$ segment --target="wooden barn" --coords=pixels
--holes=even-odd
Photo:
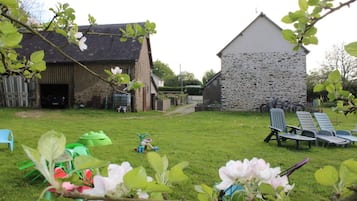
[[[125,106],[129,111],[146,111],[153,108],[155,92],[152,88],[151,70],[153,66],[150,43],[150,39],[148,37],[141,43],[136,40],[128,40],[122,43],[119,36],[121,28],[125,29],[126,24],[110,24],[106,25],[97,25],[90,28],[91,32],[102,34],[86,34],[88,50],[82,51],[75,45],[69,45],[64,37],[53,32],[43,33],[49,40],[58,45],[67,53],[75,59],[86,66],[91,70],[105,77],[104,69],[110,70],[113,67],[119,66],[125,73],[129,74],[131,78],[144,83],[144,87],[129,94],[118,94],[110,85],[94,76],[77,64],[69,60],[36,36],[30,33],[25,33],[21,44],[22,48],[17,51],[28,57],[33,52],[37,50],[44,50],[47,67],[46,71],[41,74],[43,78],[31,80],[31,87],[21,88],[22,92],[27,93],[29,102],[27,105],[35,107],[61,106],[67,108],[77,107],[106,108],[116,109],[121,106]],[[4,106],[9,106],[6,102],[11,96],[4,95],[1,99]],[[5,80],[9,87],[9,78],[4,78],[0,90],[6,92],[4,86]],[[87,31],[89,26],[80,26],[79,30],[83,32]]]

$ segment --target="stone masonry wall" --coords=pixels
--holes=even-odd
[[[265,103],[273,98],[278,98],[282,100],[298,101],[306,104],[306,57],[304,53],[299,51],[291,53],[281,52],[253,53],[243,53],[227,55],[222,55],[221,59],[222,63],[221,75],[222,111],[258,111],[261,104]]]

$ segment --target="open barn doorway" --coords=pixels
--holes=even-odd
[[[40,85],[41,101],[41,107],[44,108],[67,108],[68,106],[68,85],[66,84],[42,84]]]

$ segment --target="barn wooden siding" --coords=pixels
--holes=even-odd
[[[73,64],[50,64],[46,65],[48,66],[45,72],[42,73],[42,77],[43,78],[39,79],[39,84],[68,84],[72,85],[73,83]]]
[[[2,76],[0,80],[0,90],[1,94],[0,99],[0,106],[7,107],[28,107],[29,105],[29,95],[28,84],[23,77],[19,76]]]
[[[68,85],[68,101],[69,106],[73,105],[74,93],[74,82],[73,77],[74,69],[73,64],[69,63],[63,63],[59,64],[58,63],[54,64],[47,64],[47,68],[45,72],[42,73],[42,78],[38,80],[39,85],[44,84],[64,84]],[[37,93],[41,95],[41,92]],[[40,88],[37,89],[40,90]]]

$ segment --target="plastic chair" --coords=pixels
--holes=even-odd
[[[281,146],[282,141],[291,140],[295,140],[296,142],[296,148],[299,149],[299,146],[300,142],[307,142],[310,149],[311,145],[311,142],[315,142],[316,138],[313,136],[306,136],[302,134],[298,134],[297,132],[299,129],[298,127],[287,125],[285,119],[284,110],[280,108],[273,108],[271,109],[270,110],[270,127],[271,131],[264,141],[267,143],[271,140],[277,140],[278,146]],[[275,139],[272,139],[273,136],[275,136]]]
[[[0,143],[4,144],[8,144],[9,149],[10,147],[11,152],[13,152],[14,146],[14,136],[11,130],[7,129],[0,129]]]
[[[314,115],[317,122],[321,130],[326,130],[332,132],[335,136],[343,138],[348,140],[352,142],[353,143],[357,142],[357,137],[352,135],[350,131],[346,130],[335,130],[335,129],[327,114],[325,113],[315,112]]]
[[[343,138],[338,137],[334,135],[331,131],[327,130],[318,130],[316,127],[311,114],[310,113],[310,112],[301,111],[297,111],[296,114],[298,118],[302,132],[302,133],[306,133],[306,135],[314,135],[317,139],[317,140],[322,142],[324,146],[331,144],[346,146],[350,143],[350,141]],[[315,145],[318,145],[317,141]]]

